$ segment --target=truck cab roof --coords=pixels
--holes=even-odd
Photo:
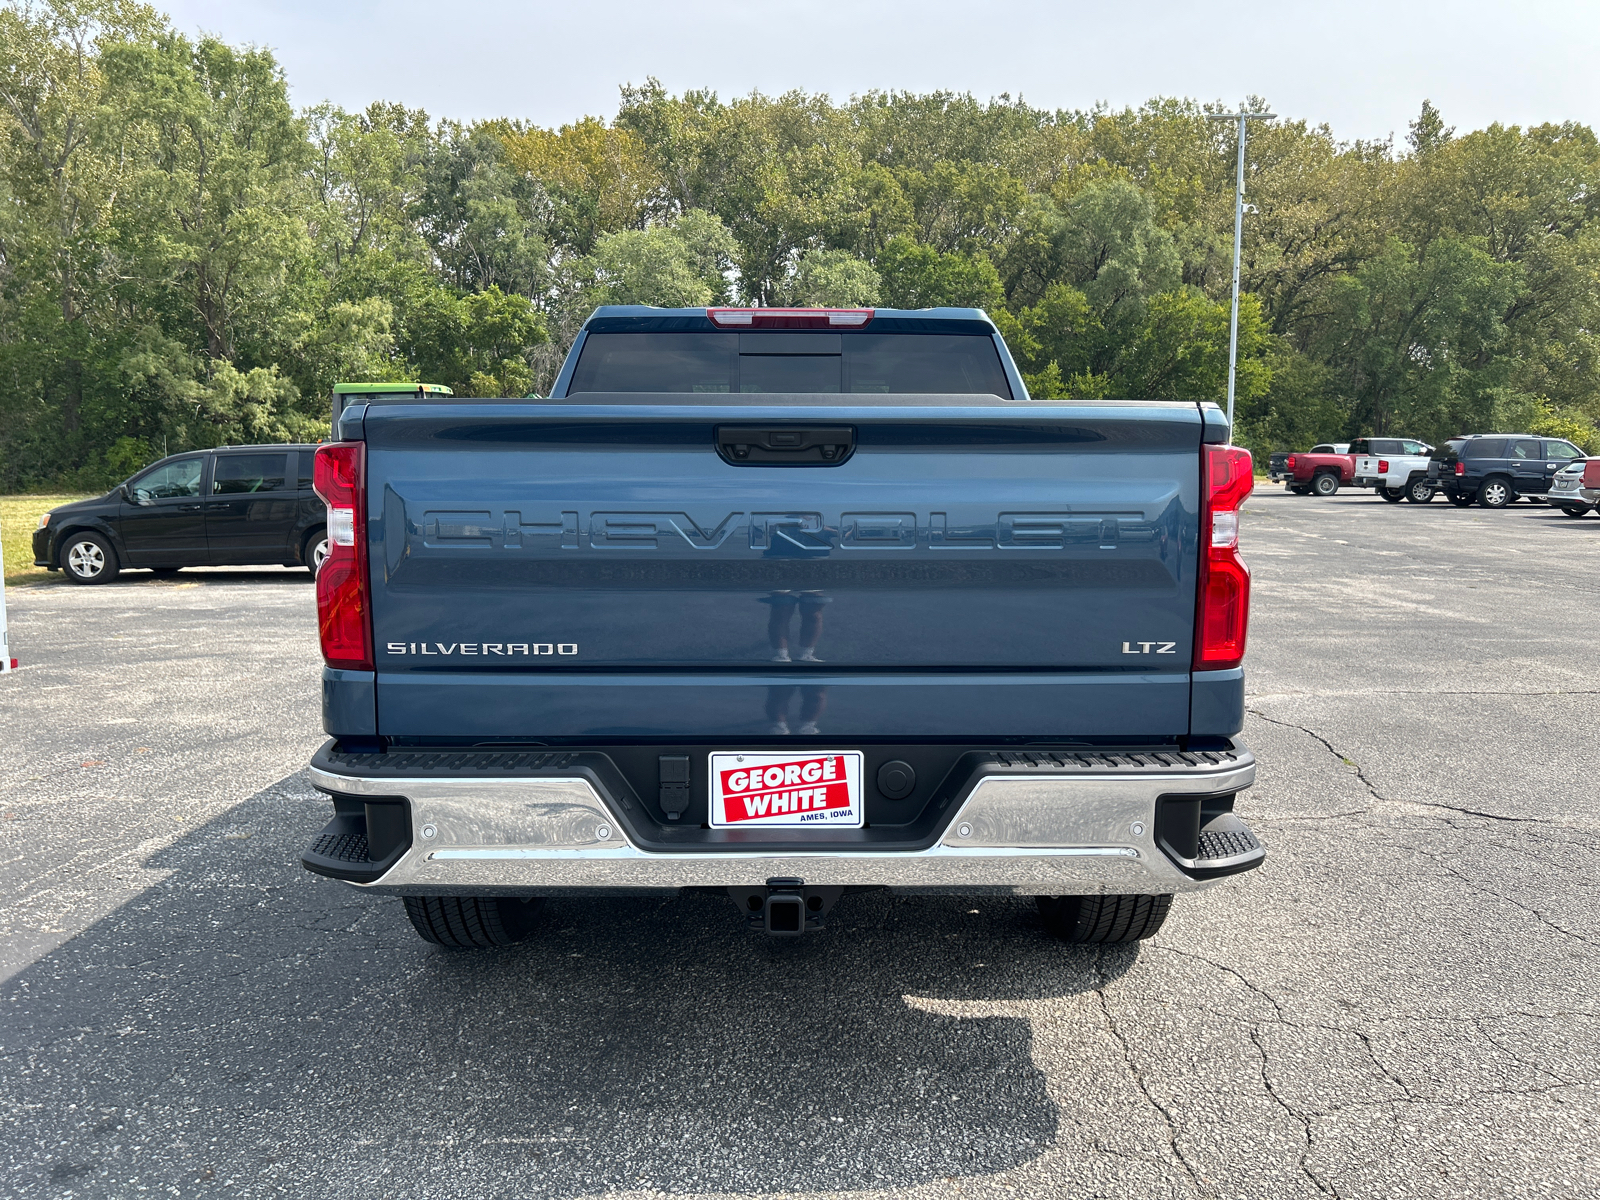
[[[762,330],[824,330],[841,333],[892,333],[925,332],[994,334],[998,330],[981,309],[949,307],[910,310],[886,308],[838,309],[762,308],[658,308],[640,305],[607,305],[596,308],[584,325],[584,332],[736,332]]]

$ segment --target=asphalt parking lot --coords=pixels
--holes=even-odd
[[[97,588],[45,585],[9,593],[19,674],[0,680],[0,1191],[15,1197],[187,1196],[504,1197],[615,1194],[1153,1197],[1571,1197],[1600,1194],[1600,938],[1595,781],[1600,778],[1600,523],[1525,503],[1501,512],[1384,503],[1359,492],[1320,501],[1264,486],[1246,508],[1243,543],[1255,580],[1246,737],[1262,767],[1242,810],[1271,848],[1262,870],[1179,902],[1160,937],[1133,950],[1070,949],[1046,938],[1028,901],[847,897],[824,933],[780,944],[746,932],[725,900],[553,902],[534,941],[472,956],[432,948],[412,935],[399,905],[302,872],[296,854],[327,818],[300,769],[320,739],[313,592],[303,571],[200,571]]]

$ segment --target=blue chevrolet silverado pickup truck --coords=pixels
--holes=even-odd
[[[347,407],[315,461],[315,488],[328,507],[329,555],[317,580],[326,733],[309,773],[334,815],[301,856],[307,869],[400,898],[420,936],[449,947],[499,946],[528,936],[545,897],[718,891],[754,926],[784,936],[818,928],[841,896],[859,890],[1035,896],[1046,927],[1067,942],[1128,942],[1156,933],[1174,897],[1259,865],[1266,852],[1234,809],[1256,766],[1240,743],[1249,576],[1238,552],[1238,510],[1252,488],[1251,462],[1212,403],[1032,401],[995,326],[979,310],[602,309],[588,319],[547,399],[491,400],[391,397]]]

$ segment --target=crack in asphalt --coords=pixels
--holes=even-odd
[[[1563,1016],[1600,1020],[1600,1013],[1563,1009],[1543,1014],[1520,1009],[1462,1017],[1443,1016],[1384,1018],[1470,1027],[1520,1065],[1556,1081],[1550,1084],[1523,1088],[1490,1087],[1469,1089],[1464,1096],[1452,1097],[1420,1095],[1403,1077],[1383,1063],[1370,1032],[1359,1027],[1293,1020],[1274,995],[1237,969],[1204,956],[1152,942],[1150,948],[1195,961],[1231,977],[1272,1006],[1273,1016],[1248,1018],[1206,1007],[1214,1015],[1246,1027],[1259,1059],[1262,1084],[1265,1094],[1301,1125],[1305,1144],[1296,1164],[1307,1179],[1325,1195],[1340,1196],[1334,1181],[1321,1178],[1309,1162],[1315,1147],[1314,1119],[1356,1110],[1384,1110],[1391,1125],[1399,1126],[1399,1106],[1422,1105],[1457,1108],[1488,1096],[1537,1096],[1569,1089],[1593,1087],[1600,1079],[1600,1074],[1591,1080],[1562,1073],[1520,1054],[1483,1026],[1487,1022],[1516,1018],[1547,1019]],[[1272,1057],[1262,1037],[1263,1026],[1272,1023],[1300,1034],[1314,1030],[1357,1038],[1375,1072],[1398,1089],[1402,1095],[1332,1105],[1301,1111],[1277,1091],[1268,1072]]]
[[[1174,1161],[1181,1167],[1196,1191],[1203,1195],[1214,1194],[1214,1190],[1189,1160],[1178,1143],[1178,1124],[1171,1111],[1154,1096],[1134,1058],[1131,1046],[1121,1031],[1110,1009],[1105,987],[1108,981],[1103,968],[1103,946],[1097,953],[1094,966],[1095,980],[1093,990],[1108,1032],[1120,1048],[1125,1065],[1130,1077],[1147,1102],[1162,1118],[1168,1131],[1168,1144]]]
[[[1250,1040],[1259,1057],[1260,1075],[1265,1094],[1301,1126],[1302,1145],[1296,1163],[1297,1168],[1322,1194],[1339,1198],[1339,1192],[1328,1182],[1323,1180],[1311,1167],[1309,1159],[1314,1147],[1314,1136],[1311,1116],[1302,1113],[1279,1094],[1271,1079],[1268,1053],[1260,1038],[1260,1024],[1251,1025],[1249,1032]]]
[[[1456,879],[1470,890],[1497,899],[1530,915],[1549,928],[1569,938],[1590,946],[1600,945],[1594,939],[1564,927],[1549,918],[1541,911],[1509,895],[1497,891],[1471,879],[1449,862],[1419,846],[1385,839],[1387,844],[1403,850],[1409,850],[1428,859],[1444,872]]]
[[[1298,731],[1318,742],[1350,769],[1376,800],[1393,804],[1409,804],[1439,809],[1499,822],[1518,824],[1555,825],[1556,823],[1543,818],[1507,816],[1438,802],[1391,797],[1383,794],[1355,760],[1343,754],[1326,738],[1311,729],[1296,723],[1271,717],[1256,708],[1248,708],[1249,713],[1268,723]]]

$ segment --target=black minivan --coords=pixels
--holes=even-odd
[[[231,446],[174,455],[154,464],[103,496],[58,507],[43,516],[34,535],[35,565],[64,570],[68,580],[86,584],[108,583],[125,568],[146,568],[161,574],[201,565],[303,565],[315,572],[326,555],[325,506],[312,490],[314,445]]]
[[[1501,508],[1522,496],[1544,496],[1555,473],[1574,459],[1585,455],[1569,441],[1526,434],[1480,434],[1451,438],[1434,452],[1427,475],[1453,505],[1466,506],[1475,500],[1484,507]]]

